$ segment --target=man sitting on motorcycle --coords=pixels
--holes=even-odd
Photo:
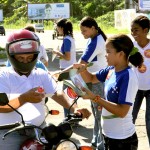
[[[9,99],[9,105],[10,105],[21,113],[25,122],[28,123],[33,124],[40,127],[44,124],[45,118],[44,100],[42,99],[46,96],[50,97],[65,108],[69,108],[71,104],[69,102],[66,95],[62,92],[57,92],[57,84],[51,76],[50,74],[43,70],[35,67],[37,60],[39,52],[39,44],[35,37],[33,33],[27,30],[20,30],[19,32],[15,32],[9,35],[7,41],[6,48],[7,56],[12,66],[4,69],[0,71],[0,93],[6,93]],[[0,150],[19,150],[20,146],[25,140],[33,137],[35,132],[28,130],[26,132],[22,131],[13,132],[3,140],[2,138],[4,133],[11,129],[0,129]],[[14,111],[10,107],[6,105],[7,106],[0,106],[0,125],[10,124],[18,122],[21,122],[21,117]],[[83,118],[87,118],[90,116],[90,112],[85,108],[80,109],[78,108],[72,107],[71,111],[75,113],[82,114]],[[38,88],[42,88],[45,90],[41,92],[38,91]]]

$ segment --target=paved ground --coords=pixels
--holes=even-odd
[[[80,123],[81,126],[77,127],[79,128],[74,128],[74,133],[72,137],[73,137],[74,141],[75,141],[84,145],[90,145],[90,142],[92,138],[93,120],[93,116],[92,116],[87,120],[85,119],[81,122]],[[149,149],[147,135],[146,136],[145,123],[145,118],[144,120],[145,114],[145,101],[144,101],[139,114],[138,118],[136,122],[136,129],[138,136],[139,142],[139,146],[138,150],[147,150]],[[53,109],[54,108],[59,108],[60,112],[61,113],[57,116],[49,116],[49,120],[54,119],[51,121],[55,123],[53,124],[57,124],[60,123],[63,118],[63,111],[62,107],[57,104],[51,100],[48,103],[49,107]],[[90,103],[89,101],[82,100],[81,97],[78,101],[79,106],[83,107],[87,107],[90,111],[91,110]],[[49,69],[50,70],[53,72],[58,67],[58,59],[57,59],[53,62],[49,61],[49,66],[51,66]],[[78,50],[77,53],[77,59],[79,59],[81,54],[82,54],[82,50]],[[51,55],[49,55],[50,61],[51,59]],[[51,67],[54,66],[53,69]]]
[[[91,116],[87,121],[86,119],[79,123],[82,125],[77,128],[74,128],[74,133],[72,136],[73,140],[77,142],[85,145],[85,144],[89,145],[92,137],[93,120],[93,116]],[[41,42],[47,49],[49,57],[49,68],[47,68],[51,71],[55,71],[58,70],[59,66],[58,59],[55,59],[52,63],[51,60],[51,52],[48,51],[52,48],[54,48],[61,44],[62,40],[52,40],[52,39],[51,35],[52,31],[49,31],[43,34],[38,34],[41,40]],[[139,143],[139,149],[137,150],[147,150],[149,149],[148,142],[145,129],[145,119],[144,121],[145,113],[145,103],[143,103],[142,108],[140,111],[136,124],[136,130],[138,135]],[[53,116],[49,115],[47,119],[49,121],[57,125],[58,124],[62,121],[63,117],[63,108],[54,102],[53,100],[49,99],[48,105],[50,109],[56,109],[60,111],[60,114],[57,116]],[[77,48],[77,59],[79,59],[82,53],[82,51],[84,47],[86,44],[86,40],[84,40],[80,33],[75,33],[76,44]],[[79,106],[84,107],[91,109],[90,106],[90,102],[88,101],[84,101],[81,99],[79,99],[78,102]],[[1,46],[5,45],[5,41],[4,37],[0,37],[0,40],[4,42],[0,42],[0,46]],[[2,63],[6,60],[0,60],[1,63],[2,61]]]
[[[78,127],[73,129],[74,131],[73,135],[72,136],[73,141],[75,141],[77,143],[81,143],[83,145],[90,145],[90,142],[92,138],[93,120],[93,116],[92,116],[87,120],[85,119],[81,122],[80,123],[81,126]],[[139,115],[139,116],[137,120],[136,126],[136,130],[138,135],[139,142],[139,146],[138,150],[147,150],[149,149],[148,144],[148,142],[145,129],[144,114],[145,112],[146,111],[141,109]],[[63,108],[52,100],[50,98],[48,104],[48,105],[50,109],[56,109],[57,107],[57,111],[59,108],[60,114],[56,116],[49,115],[48,117],[48,121],[50,121],[56,125],[57,125],[62,121],[63,117]],[[90,105],[90,103],[87,99],[87,101],[80,99],[78,101],[79,107],[85,107],[91,110]]]
[[[93,120],[93,115],[91,115],[91,116],[88,120],[86,119],[83,120],[77,128],[73,128],[74,130],[74,132],[72,136],[73,141],[74,141],[83,145],[90,145],[90,142],[92,138]],[[140,111],[138,118],[136,122],[136,129],[139,141],[139,146],[138,150],[147,150],[149,149],[147,137],[145,127],[145,123],[144,119],[145,113],[145,103],[143,103],[143,104]],[[56,116],[49,115],[47,119],[47,120],[52,122],[56,125],[58,125],[62,120],[64,116],[63,112],[63,108],[51,99],[50,98],[48,102],[47,106],[48,105],[50,109],[56,109],[60,111],[60,114]],[[91,112],[90,101],[86,100],[83,100],[81,97],[78,101],[79,108],[80,107],[85,107],[89,109]]]

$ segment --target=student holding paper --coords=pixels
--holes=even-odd
[[[89,99],[95,103],[100,105],[102,110],[101,122],[102,128],[102,134],[103,132],[105,150],[138,150],[138,142],[137,135],[135,130],[135,126],[132,120],[132,113],[134,101],[138,88],[138,81],[136,73],[134,72],[132,68],[129,64],[129,62],[136,67],[140,67],[144,61],[142,56],[136,47],[134,47],[133,43],[130,38],[126,35],[120,34],[122,35],[116,35],[111,37],[106,40],[106,52],[107,52],[106,56],[108,67],[101,69],[94,74],[87,72],[88,80],[92,82],[98,82],[100,81],[105,83],[104,89],[105,93],[105,98],[101,97],[101,95],[95,94],[91,91],[85,88],[83,90],[87,93],[82,98]],[[82,64],[74,64],[74,68],[78,69],[78,73],[82,68],[82,70],[86,69],[86,65]]]
[[[104,33],[98,25],[96,21],[91,17],[87,16],[88,17],[84,17],[80,22],[80,29],[85,39],[88,39],[88,42],[86,47],[79,61],[79,63],[84,64],[88,64],[92,62],[93,65],[92,65],[86,69],[90,72],[93,73],[97,71],[102,68],[106,67],[107,64],[105,56],[106,53],[105,46],[106,35]],[[99,105],[95,103],[91,102],[91,106],[94,117],[95,118],[94,121],[93,138],[91,143],[96,149],[97,150],[103,150],[104,148],[102,135],[101,130],[101,110],[99,110]],[[102,82],[93,82],[92,85],[92,91],[96,94],[100,94],[102,97],[104,93],[103,90],[104,86]],[[81,74],[84,79],[87,77],[86,70],[85,72]]]
[[[87,16],[88,17],[84,17],[80,22],[80,29],[85,39],[88,39],[88,42],[86,47],[78,63],[81,64],[86,64],[86,66],[89,72],[93,73],[97,71],[102,68],[103,68],[107,66],[107,64],[105,56],[106,52],[105,45],[106,36],[102,30],[100,28],[95,20],[91,17]],[[94,125],[92,142],[92,146],[96,148],[96,150],[103,150],[104,148],[103,139],[101,131],[101,111],[98,104],[91,102],[92,111],[95,119],[94,120]],[[102,96],[104,95],[104,90],[103,92],[104,86],[102,82],[92,82],[92,91],[96,94],[98,94]],[[87,71],[85,71],[81,73],[82,78],[84,78],[85,82],[88,83],[88,87],[91,88],[90,81],[88,81]],[[59,74],[61,75],[66,72],[67,72],[74,67],[72,65],[58,73]],[[55,76],[58,76],[56,72]]]
[[[76,56],[75,41],[73,37],[73,26],[71,22],[69,20],[65,19],[61,19],[56,22],[57,26],[57,29],[59,33],[59,35],[62,35],[63,37],[63,41],[62,45],[60,49],[60,51],[56,50],[53,50],[52,53],[58,55],[56,56],[60,57],[60,63],[59,61],[60,67],[61,71],[62,70],[66,68],[75,63],[76,63]],[[69,73],[67,72],[62,75],[62,78],[64,75],[65,79],[69,79]],[[68,113],[68,110],[64,108],[64,112],[65,118]],[[62,88],[64,89],[67,87],[65,86]]]

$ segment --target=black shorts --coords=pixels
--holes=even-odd
[[[125,139],[112,139],[103,135],[104,139],[104,144],[105,150],[137,150],[138,148],[138,140],[137,135],[135,132],[133,135]]]

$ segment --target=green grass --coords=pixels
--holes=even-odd
[[[122,30],[115,29],[114,27],[108,26],[103,25],[105,24],[100,24],[101,29],[105,32],[103,33],[110,34],[119,34],[117,33],[129,34],[130,32],[130,31],[126,29]],[[27,25],[31,23],[22,23],[19,25],[12,24],[6,25],[4,25],[6,29],[21,29],[25,27]],[[80,21],[74,21],[73,23],[73,27],[74,31],[80,31],[79,22]],[[44,26],[45,28],[45,30],[53,30],[53,26],[52,22],[50,23],[49,23]]]
[[[130,31],[126,29],[122,30],[120,30],[110,27],[111,28],[103,29],[103,31],[107,34],[119,34],[120,33],[125,34],[129,34],[130,32]]]
[[[8,57],[7,56],[6,53],[0,53],[0,59],[4,59]]]

